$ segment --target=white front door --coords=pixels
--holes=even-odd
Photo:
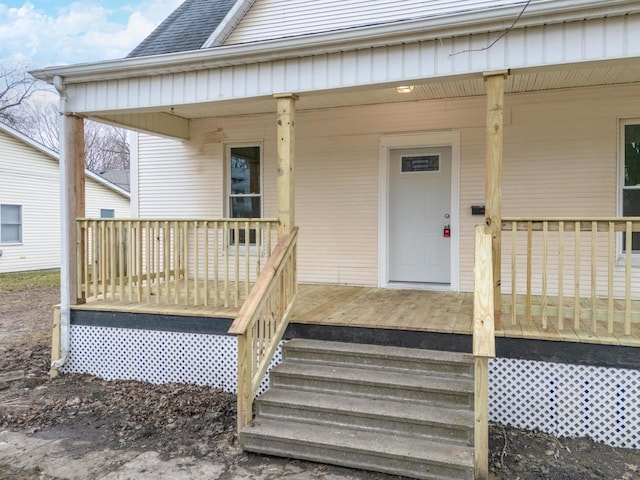
[[[450,237],[446,235],[446,229],[451,223],[451,147],[424,147],[420,148],[394,149],[389,150],[389,265],[389,282],[398,282],[450,284]]]

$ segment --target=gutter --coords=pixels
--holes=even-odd
[[[57,67],[50,67],[29,72],[36,78],[52,84],[56,76],[63,76],[65,84],[99,81],[191,71],[285,59],[370,48],[481,33],[504,31],[522,11],[524,2],[519,5],[417,19],[272,40],[208,48],[191,51]],[[553,23],[560,23],[640,13],[640,2],[636,0],[596,0],[588,3],[580,0],[552,0],[531,3],[515,27],[519,29]]]
[[[60,304],[59,339],[60,343],[59,352],[59,358],[51,360],[50,376],[54,377],[59,374],[59,370],[68,360],[70,348],[70,306],[69,273],[70,266],[68,228],[70,224],[69,213],[67,207],[68,200],[67,185],[67,168],[59,168],[60,196],[61,241],[60,296]],[[67,92],[61,76],[53,77],[53,83],[60,96],[59,111],[61,116],[66,113]],[[66,142],[60,142],[60,148],[59,157],[61,162],[66,160]],[[60,138],[66,138],[64,130],[67,122],[59,122]]]

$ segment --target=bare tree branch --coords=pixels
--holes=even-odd
[[[85,124],[85,165],[89,170],[99,173],[110,170],[128,169],[130,153],[127,134],[125,130],[108,125],[87,120]],[[14,110],[12,117],[13,126],[35,140],[54,151],[59,152],[58,122],[59,116],[56,94],[42,95],[24,102]]]
[[[0,65],[0,121],[11,125],[15,125],[15,110],[29,99],[33,93],[42,88],[43,84],[27,73],[26,67]]]

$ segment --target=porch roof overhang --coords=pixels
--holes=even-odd
[[[514,30],[509,27],[522,6],[404,22],[256,43],[209,48],[196,51],[43,69],[31,72],[39,79],[58,84],[64,111],[137,130],[184,139],[189,138],[189,121],[196,118],[275,112],[272,95],[292,91],[299,95],[298,110],[484,95],[483,71],[509,70],[511,74],[505,86],[506,94],[563,88],[640,82],[640,2],[624,0],[579,2],[571,0],[532,3]],[[394,87],[401,84],[415,85],[410,95],[399,96]],[[509,32],[493,43],[503,32]]]

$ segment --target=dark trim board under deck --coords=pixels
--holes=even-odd
[[[92,310],[83,310],[75,308],[71,310],[71,324],[95,327],[118,328],[175,332],[199,334],[226,335],[234,319],[221,317],[216,318],[131,312],[116,312]]]
[[[640,350],[636,347],[542,340],[502,337],[496,337],[496,353],[498,357],[617,368],[640,369]],[[347,326],[334,326],[291,323],[284,334],[284,339],[303,338],[406,347],[471,353],[472,341],[471,335],[395,329],[371,328]],[[152,330],[215,335],[225,335],[233,319],[159,314],[86,310],[75,307],[71,313],[71,324],[98,327]]]

